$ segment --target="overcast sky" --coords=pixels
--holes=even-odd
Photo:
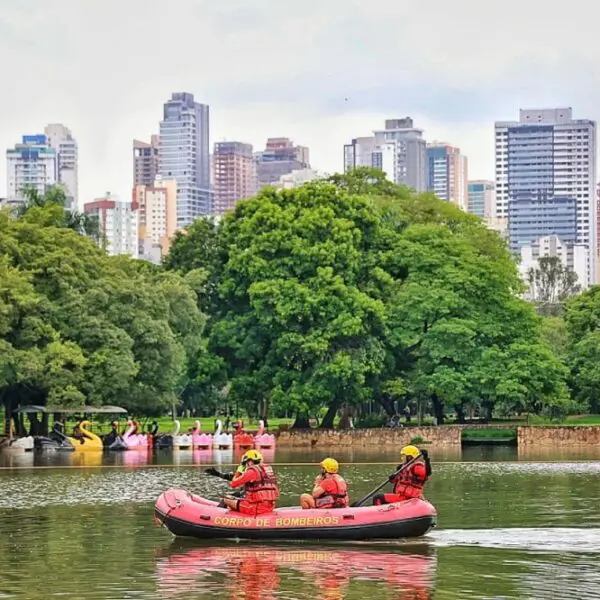
[[[381,127],[385,118],[412,116],[429,141],[445,141],[459,146],[469,159],[469,178],[493,178],[493,121],[517,118],[518,108],[572,106],[576,117],[597,119],[600,115],[600,39],[598,33],[599,8],[587,0],[556,3],[533,0],[486,2],[479,0],[302,0],[0,0],[0,56],[3,84],[0,90],[0,147],[12,147],[24,133],[40,133],[48,122],[61,122],[70,127],[80,146],[80,201],[86,202],[108,191],[128,198],[132,183],[131,139],[145,139],[157,132],[163,104],[173,91],[187,91],[211,107],[211,142],[225,139],[246,141],[261,149],[267,137],[286,136],[310,148],[312,166],[330,172],[342,169],[343,143]],[[0,161],[0,196],[6,195],[5,160]]]

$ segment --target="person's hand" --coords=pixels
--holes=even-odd
[[[205,469],[205,474],[212,476],[219,477],[221,476],[221,474],[215,467],[211,467],[207,469]]]

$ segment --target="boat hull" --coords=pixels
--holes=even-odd
[[[166,526],[175,536],[203,539],[238,539],[279,541],[284,540],[320,540],[343,541],[384,540],[419,537],[424,535],[436,525],[437,515],[434,507],[425,500],[414,499],[391,505],[341,509],[321,509],[303,510],[299,508],[283,508],[255,518],[220,507],[215,503],[193,495],[184,490],[169,490],[159,497],[155,506],[155,517],[157,524]]]

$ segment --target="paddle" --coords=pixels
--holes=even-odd
[[[359,507],[363,505],[366,501],[374,495],[380,490],[388,483],[390,478],[394,477],[407,468],[417,460],[421,455],[418,455],[399,467],[399,468],[382,483],[370,492],[365,496],[359,500],[352,503],[349,507]]]

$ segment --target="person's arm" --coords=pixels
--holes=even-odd
[[[319,485],[315,485],[315,486],[312,491],[312,494],[313,498],[319,498],[324,495],[326,494],[326,492],[320,484]]]
[[[242,486],[248,483],[255,481],[259,476],[257,472],[253,469],[249,469],[239,476],[232,479],[229,485],[234,489]]]

